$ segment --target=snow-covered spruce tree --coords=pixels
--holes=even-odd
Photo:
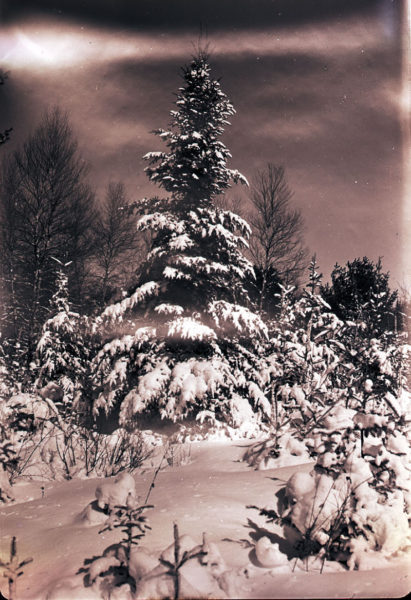
[[[152,232],[153,244],[144,266],[142,279],[136,290],[117,304],[107,307],[102,316],[103,322],[114,322],[128,320],[136,324],[130,332],[107,343],[94,360],[94,382],[99,394],[93,408],[108,411],[121,402],[120,421],[125,424],[142,413],[152,411],[175,421],[193,413],[199,420],[224,421],[234,426],[252,427],[259,409],[269,411],[269,403],[250,398],[249,383],[254,380],[257,386],[259,363],[257,344],[266,334],[266,326],[251,309],[243,281],[253,273],[252,264],[241,254],[250,232],[248,224],[234,213],[217,207],[215,201],[234,182],[247,182],[240,173],[227,167],[230,152],[219,139],[234,110],[217,81],[211,77],[207,54],[200,51],[182,71],[184,85],[179,91],[169,130],[154,131],[167,146],[167,152],[151,152],[144,157],[150,163],[146,170],[148,177],[167,193],[166,197],[145,199],[136,205],[140,215],[138,230]]]
[[[36,358],[39,369],[36,384],[38,388],[53,383],[61,390],[61,399],[56,388],[53,395],[52,385],[50,387],[50,399],[56,400],[56,404],[63,413],[72,416],[73,404],[77,404],[84,386],[90,352],[86,339],[87,331],[86,318],[71,310],[68,298],[68,278],[64,270],[64,265],[60,264],[56,278],[56,290],[51,300],[50,312],[52,316],[44,323],[40,339],[36,349]]]

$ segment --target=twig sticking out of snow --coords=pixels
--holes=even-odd
[[[4,571],[3,576],[8,579],[9,587],[9,593],[8,600],[17,600],[17,578],[23,574],[23,567],[33,561],[32,557],[19,562],[17,551],[16,537],[14,535],[11,540],[10,551],[10,558],[8,562],[5,562],[0,559],[0,567],[2,567]]]
[[[180,540],[178,525],[175,521],[173,528],[174,538],[174,563],[160,556],[160,562],[168,568],[167,574],[172,576],[174,584],[174,600],[179,600],[180,594],[180,570],[183,565],[190,560],[204,556],[207,553],[201,550],[199,552],[196,547],[190,551],[184,551],[181,555]]]
[[[166,445],[163,455],[159,464],[157,468],[154,473],[153,478],[150,485],[144,504],[147,504],[152,491],[154,488],[156,479],[160,471],[167,454],[168,450],[168,448]]]

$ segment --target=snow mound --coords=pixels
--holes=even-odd
[[[255,548],[255,553],[258,561],[262,567],[270,568],[287,566],[287,570],[291,572],[291,566],[286,556],[280,552],[278,543],[272,543],[268,537],[264,536],[257,541]]]
[[[135,480],[128,472],[122,472],[111,481],[107,480],[97,486],[95,493],[98,507],[103,511],[106,507],[110,510],[117,506],[126,506],[137,499]]]

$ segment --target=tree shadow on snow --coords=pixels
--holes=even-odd
[[[76,575],[84,574],[83,579],[83,584],[85,588],[93,586],[98,579],[100,589],[108,591],[120,586],[126,583],[130,585],[130,589],[135,593],[135,580],[130,576],[127,568],[120,558],[120,554],[122,547],[120,543],[114,543],[106,548],[102,554],[85,559],[82,567],[77,571]],[[93,565],[99,561],[112,558],[114,563],[110,565],[110,560],[102,564],[100,568],[93,570]]]

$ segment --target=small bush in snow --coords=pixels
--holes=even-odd
[[[158,555],[151,554],[143,547],[133,545],[131,529],[135,527],[137,545],[145,534],[147,523],[141,520],[143,507],[127,510],[123,507],[113,522],[125,532],[122,542],[107,547],[102,556],[86,560],[85,565],[78,573],[85,573],[84,583],[86,587],[90,587],[104,598],[117,597],[141,598],[174,599],[184,598],[227,597],[225,592],[229,590],[234,598],[239,592],[235,584],[236,574],[228,570],[217,544],[209,541],[205,532],[203,536],[203,542],[197,545],[189,535],[180,535],[177,523],[173,529],[173,543]]]
[[[106,509],[110,512],[118,505],[133,505],[136,499],[135,480],[128,472],[122,472],[112,481],[105,481],[98,486],[97,487],[95,492],[98,507],[102,510]]]
[[[152,454],[152,441],[139,431],[130,432],[120,428],[108,436],[87,427],[78,425],[73,421],[63,419],[59,410],[50,399],[26,394],[19,394],[2,405],[0,425],[9,435],[4,439],[11,451],[7,469],[12,481],[21,476],[28,477],[43,477],[55,479],[95,476],[113,476],[125,470],[132,471],[139,467]]]
[[[36,384],[37,388],[42,388],[42,395],[54,401],[61,414],[67,419],[73,420],[85,411],[85,402],[81,403],[90,356],[90,349],[87,340],[88,323],[86,318],[72,311],[68,299],[68,280],[62,266],[57,273],[56,291],[51,300],[51,316],[43,325],[41,336],[37,345],[36,354],[38,373]],[[82,414],[83,421],[87,415]]]
[[[112,506],[109,518],[105,526],[99,533],[114,529],[121,529],[124,535],[121,541],[106,548],[102,555],[85,560],[84,567],[80,569],[78,573],[85,573],[84,583],[87,588],[91,586],[105,598],[110,598],[115,589],[120,589],[124,594],[136,592],[136,583],[130,572],[130,565],[133,550],[150,528],[144,511],[154,507],[150,505],[138,506],[135,497],[128,495],[126,505]],[[122,489],[122,481],[117,481],[116,487]],[[113,500],[113,488],[111,492],[110,499]],[[116,498],[121,496],[117,489]]]
[[[167,568],[166,574],[172,577],[174,585],[174,600],[179,600],[180,596],[181,580],[180,572],[185,563],[196,558],[201,558],[205,554],[202,550],[198,551],[195,549],[191,551],[186,550],[182,552],[180,546],[180,538],[177,523],[174,523],[173,531],[174,535],[174,548],[173,557],[169,559],[160,556],[160,563]]]

